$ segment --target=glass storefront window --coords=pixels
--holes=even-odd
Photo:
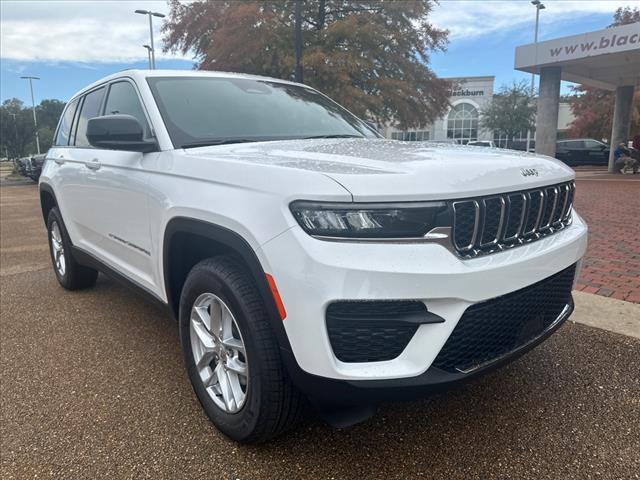
[[[452,108],[448,116],[447,123],[447,138],[456,140],[457,143],[465,144],[470,141],[478,139],[478,124],[479,116],[478,111],[471,103],[459,103]]]
[[[406,131],[392,132],[390,137],[394,140],[407,141],[429,141],[429,131],[417,130],[419,131]]]

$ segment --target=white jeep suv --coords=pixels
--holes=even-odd
[[[240,442],[267,440],[294,423],[308,399],[333,425],[348,425],[368,417],[379,401],[419,395],[464,381],[516,357],[549,336],[572,312],[571,288],[587,243],[587,227],[573,209],[574,172],[555,159],[503,150],[384,140],[364,122],[314,89],[287,81],[225,72],[124,71],[101,80],[75,94],[63,113],[40,179],[40,197],[56,276],[63,287],[72,290],[94,286],[99,271],[123,280],[167,307],[178,320],[186,370],[205,412],[222,432]]]

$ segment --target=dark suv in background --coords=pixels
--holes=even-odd
[[[46,154],[36,154],[38,155],[33,155],[16,159],[15,162],[16,167],[20,175],[31,178],[33,181],[38,182],[41,172],[44,161]]]
[[[608,165],[609,154],[610,150],[609,146],[599,141],[592,139],[571,139],[569,140],[561,140],[557,142],[556,153],[556,158],[571,166],[586,165]]]

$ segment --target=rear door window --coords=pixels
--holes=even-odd
[[[54,144],[56,146],[67,146],[69,143],[70,136],[73,120],[79,100],[78,97],[70,102],[66,107],[59,124]]]
[[[588,140],[586,141],[585,142],[586,148],[594,150],[599,150],[603,148],[603,144],[600,143],[594,140]]]
[[[86,134],[87,124],[89,119],[96,117],[100,115],[100,109],[105,90],[106,88],[102,87],[87,94],[84,98],[79,115],[77,119],[76,126],[75,142],[74,143],[76,147],[90,147]]]
[[[565,140],[561,141],[557,141],[557,148],[568,149],[572,150],[577,149],[584,148],[584,141],[574,140]]]

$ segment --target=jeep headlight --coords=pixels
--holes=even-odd
[[[301,201],[295,201],[290,206],[291,211],[302,228],[310,235],[320,237],[348,238],[357,239],[402,239],[423,237],[434,227],[442,225],[442,215],[447,212],[446,202],[369,203],[332,203]]]

